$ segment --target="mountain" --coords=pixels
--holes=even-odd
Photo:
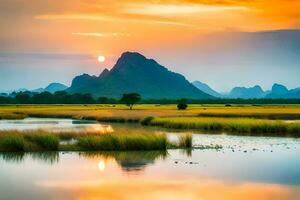
[[[124,52],[111,70],[105,69],[98,77],[85,74],[75,77],[72,82],[71,87],[66,90],[67,92],[74,93],[91,93],[94,97],[106,96],[104,97],[120,98],[125,93],[136,92],[141,94],[142,98],[149,99],[160,99],[164,98],[171,99],[186,98],[197,99],[214,98],[198,89],[185,79],[185,77],[180,74],[169,71],[168,69],[162,66],[152,59],[148,59],[139,53],[133,52]]]
[[[206,84],[199,81],[195,81],[191,83],[200,90],[212,96],[221,98],[224,95],[222,95],[211,88],[211,87]]]
[[[263,98],[265,95],[265,93],[260,86],[256,85],[257,86],[246,88],[248,87],[236,87],[232,89],[228,96],[228,98],[240,98],[244,99],[259,98]]]
[[[297,88],[289,90],[284,85],[278,84],[274,84],[272,87],[272,89],[269,94],[267,94],[265,98],[300,98],[300,88]]]
[[[58,91],[62,91],[67,89],[68,87],[66,85],[59,83],[50,83],[47,87],[43,88],[39,88],[32,91],[33,92],[41,93],[42,92],[47,92],[54,93]]]

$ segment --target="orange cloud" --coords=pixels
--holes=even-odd
[[[9,50],[18,51],[28,50],[32,52],[39,51],[47,46],[46,52],[64,52],[87,53],[103,52],[116,55],[125,50],[135,50],[156,45],[185,43],[208,33],[232,30],[245,31],[256,31],[280,29],[294,29],[300,27],[300,2],[295,0],[275,0],[271,2],[267,0],[171,0],[160,1],[156,0],[124,0],[120,1],[108,0],[61,0],[58,4],[50,0],[39,1],[35,0],[29,0],[25,3],[15,0],[5,0],[1,2],[0,13],[0,43],[7,44],[1,46],[0,50],[5,51]],[[104,33],[125,33],[116,35],[102,34]],[[127,34],[134,34],[134,37],[123,37]],[[91,37],[74,37],[74,35],[89,36]]]

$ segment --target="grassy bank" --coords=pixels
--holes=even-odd
[[[176,118],[153,118],[148,124],[152,126],[159,126],[167,128],[180,129],[193,129],[209,131],[216,131],[220,133],[224,132],[233,134],[248,135],[253,135],[276,136],[287,136],[300,137],[300,123],[286,123],[282,121],[276,120],[255,119],[247,118],[229,118],[197,117],[178,117]]]
[[[192,148],[192,137],[188,136],[182,142],[174,143],[169,142],[165,134],[124,133],[111,133],[107,134],[87,133],[54,133],[37,130],[35,131],[26,132],[10,131],[4,131],[0,132],[0,152],[31,152],[38,151],[36,152],[47,151],[141,151],[164,150],[168,148]]]

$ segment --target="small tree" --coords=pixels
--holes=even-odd
[[[186,110],[188,106],[187,103],[187,99],[180,99],[178,102],[177,109],[180,110]]]
[[[123,94],[123,95],[120,101],[124,103],[128,106],[129,106],[129,107],[131,111],[134,104],[135,104],[141,100],[141,98],[140,94],[136,93],[129,93],[127,94]]]

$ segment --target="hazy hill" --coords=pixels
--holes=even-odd
[[[245,99],[258,98],[262,98],[264,97],[266,93],[264,92],[260,86],[256,85],[257,86],[246,88],[248,87],[237,87],[233,88],[229,94],[228,98],[240,98]]]
[[[162,66],[152,59],[148,59],[139,53],[131,52],[124,52],[110,71],[106,69],[97,77],[85,74],[78,76],[73,79],[71,87],[66,91],[73,93],[90,93],[95,97],[103,96],[116,98],[120,98],[123,93],[136,92],[141,94],[143,98],[150,99],[160,99],[165,98],[172,99],[185,98],[198,99],[211,98],[213,97],[203,92],[198,89],[185,79],[185,77],[180,74],[169,71],[168,69]]]
[[[59,83],[50,83],[47,87],[43,88],[39,88],[32,91],[33,92],[39,92],[37,93],[45,92],[56,93],[54,92],[59,91],[66,90],[68,87],[66,85]]]
[[[220,97],[221,99],[222,95],[211,88],[211,87],[206,84],[199,81],[195,81],[191,83],[200,90],[210,95],[216,97]]]
[[[269,94],[266,95],[266,98],[300,98],[300,88],[297,88],[289,90],[284,85],[278,84],[274,84],[272,87],[272,89]]]

